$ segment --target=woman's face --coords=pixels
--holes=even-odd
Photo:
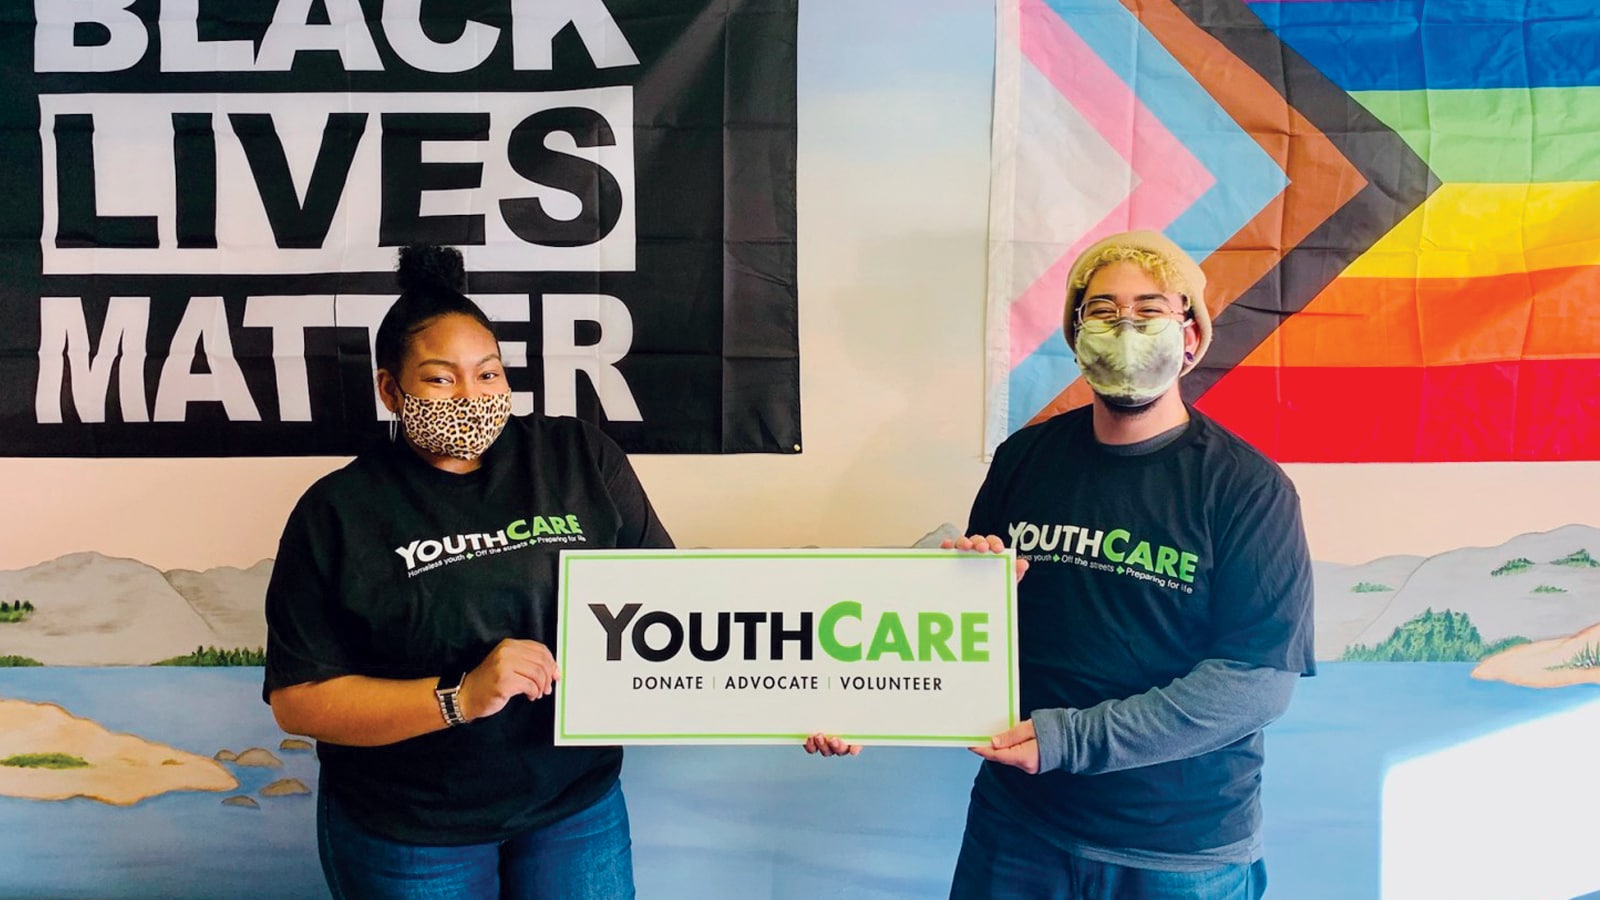
[[[510,392],[497,342],[491,333],[471,317],[458,314],[447,314],[436,319],[410,337],[398,374],[390,373],[386,383],[379,379],[386,406],[396,413],[402,403],[395,387],[413,396],[425,399],[459,398]]]

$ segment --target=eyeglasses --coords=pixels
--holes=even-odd
[[[1112,300],[1101,298],[1085,303],[1078,308],[1078,325],[1081,330],[1097,334],[1110,332],[1113,328],[1125,321],[1140,333],[1149,335],[1162,333],[1175,321],[1182,319],[1185,315],[1181,310],[1173,310],[1165,300],[1152,298],[1139,300],[1132,305],[1127,316],[1123,317],[1123,307]]]

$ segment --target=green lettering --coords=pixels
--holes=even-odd
[[[897,614],[893,611],[884,613],[880,620],[866,656],[869,661],[875,661],[885,653],[893,653],[908,662],[913,661],[914,657],[908,638]]]
[[[989,652],[979,646],[987,643],[988,636],[986,629],[989,614],[982,612],[963,612],[961,616],[961,660],[968,662],[988,662]]]
[[[932,655],[936,654],[942,661],[955,661],[956,658],[949,648],[948,643],[954,632],[954,626],[950,617],[944,613],[934,612],[919,612],[918,617],[918,661],[930,661]]]
[[[532,534],[535,536],[551,534],[553,530],[547,521],[543,516],[535,516],[532,521]]]
[[[568,514],[565,518],[568,526],[571,530],[571,534],[580,535],[583,533],[578,518],[575,514]]]
[[[1178,552],[1174,549],[1163,545],[1158,547],[1155,565],[1155,572],[1171,577],[1178,577],[1173,565],[1178,560]]]
[[[518,519],[507,526],[505,530],[508,536],[515,540],[528,540],[531,536],[526,528],[527,524],[526,519]]]
[[[1178,577],[1183,581],[1187,583],[1193,583],[1198,558],[1196,554],[1188,552],[1182,552],[1180,556]]]
[[[1132,553],[1127,556],[1126,563],[1130,566],[1137,566],[1149,572],[1153,567],[1151,556],[1151,549],[1148,541],[1141,541],[1136,546]]]
[[[1122,562],[1124,557],[1122,552],[1113,546],[1113,542],[1125,542],[1131,538],[1130,532],[1122,529],[1114,529],[1106,534],[1103,546],[1103,552],[1106,557],[1114,562]]]
[[[554,533],[560,535],[565,535],[569,534],[566,521],[560,517],[551,517],[550,524]]]
[[[835,635],[835,629],[839,620],[843,618],[853,618],[859,621],[861,617],[861,603],[853,601],[841,601],[830,606],[821,615],[818,626],[818,642],[828,655],[840,661],[851,662],[860,661],[862,653],[860,644],[845,644],[840,642]]]

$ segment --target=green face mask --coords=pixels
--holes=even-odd
[[[1108,405],[1129,409],[1135,409],[1148,405],[1166,393],[1176,381],[1183,365],[1184,331],[1182,327],[1167,327],[1155,334],[1142,333],[1130,320],[1122,320],[1106,332],[1096,333],[1084,328],[1079,331],[1076,341],[1078,363],[1086,382]]]

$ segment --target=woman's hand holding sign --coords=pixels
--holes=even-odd
[[[520,695],[531,701],[537,701],[549,695],[560,677],[559,669],[548,647],[535,640],[504,639],[465,677],[460,696],[463,713],[468,720],[499,714],[512,697]]]

